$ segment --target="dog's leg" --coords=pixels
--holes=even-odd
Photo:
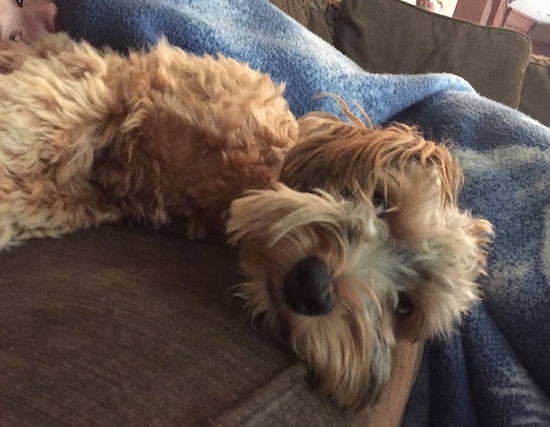
[[[62,188],[58,188],[50,181],[39,181],[31,183],[26,183],[24,188],[4,193],[0,184],[0,250],[25,240],[36,237],[57,237],[81,229],[99,225],[103,223],[119,221],[122,216],[120,211],[114,206],[107,204],[99,193],[89,184],[85,182],[74,182]]]

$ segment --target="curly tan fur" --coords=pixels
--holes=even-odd
[[[271,189],[253,191],[233,203],[228,228],[232,241],[240,245],[242,268],[248,280],[239,286],[239,293],[248,300],[248,311],[254,317],[263,314],[267,328],[289,342],[296,354],[307,362],[314,383],[343,407],[356,410],[370,406],[377,400],[390,375],[393,348],[397,339],[417,340],[451,333],[455,324],[480,296],[475,279],[484,271],[486,246],[491,232],[490,224],[458,209],[456,201],[463,179],[459,166],[446,147],[426,140],[413,128],[400,124],[374,129],[366,126],[341,103],[344,112],[350,120],[349,125],[326,113],[312,113],[299,120],[300,129],[297,145],[290,150],[283,165],[279,184]],[[321,283],[320,301],[331,301],[327,309],[294,309],[294,294],[287,291],[289,285],[306,288],[322,274],[315,270],[295,274],[297,266],[310,259],[328,271],[329,283],[325,290]]]
[[[14,45],[0,53],[0,173],[0,248],[31,237],[60,235],[74,230],[124,218],[158,228],[168,226],[177,227],[189,237],[223,234],[225,217],[231,201],[246,189],[270,187],[277,176],[284,156],[297,137],[297,124],[282,96],[284,87],[275,85],[269,77],[231,59],[193,56],[162,41],[148,52],[131,52],[127,57],[107,50],[100,52],[84,42],[77,43],[60,33],[32,46]]]

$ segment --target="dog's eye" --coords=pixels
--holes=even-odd
[[[23,7],[23,0],[15,0],[16,4],[21,8]]]
[[[16,42],[21,42],[22,40],[22,31],[20,30],[16,30],[10,34],[10,40]]]
[[[409,315],[413,313],[414,309],[414,305],[412,301],[406,293],[400,291],[399,295],[399,299],[398,304],[395,310],[397,314],[402,315]]]
[[[378,216],[382,215],[386,210],[387,208],[385,199],[381,192],[376,191],[373,193],[372,202],[374,207],[375,213]]]

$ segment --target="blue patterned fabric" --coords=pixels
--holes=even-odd
[[[116,49],[148,46],[164,35],[172,43],[197,54],[221,52],[270,74],[275,81],[288,83],[285,95],[297,117],[314,109],[339,114],[338,108],[331,99],[314,97],[323,91],[341,95],[351,105],[355,101],[362,105],[376,125],[394,119],[415,123],[430,137],[451,139],[465,171],[466,184],[459,203],[477,215],[487,218],[494,224],[496,235],[490,254],[487,278],[481,281],[485,295],[483,302],[476,306],[452,339],[427,345],[418,379],[414,387],[403,422],[404,426],[550,425],[550,236],[550,130],[516,111],[478,96],[464,80],[450,74],[410,76],[369,74],[264,0],[57,0],[60,11],[59,25],[74,37],[86,39],[98,46],[109,45]]]
[[[496,235],[490,254],[487,278],[481,280],[485,299],[467,318],[452,342],[436,343],[426,349],[426,359],[431,362],[421,370],[421,376],[429,377],[417,382],[414,392],[420,402],[430,402],[430,420],[436,425],[472,425],[465,417],[457,416],[457,401],[474,414],[480,425],[506,426],[511,425],[550,426],[550,284],[550,142],[550,130],[516,111],[475,95],[449,92],[437,94],[396,117],[416,123],[437,138],[452,137],[467,180],[459,203],[476,214],[487,218],[494,224]],[[419,406],[410,400],[404,426],[427,425],[420,420]],[[442,378],[455,378],[447,389],[441,384],[435,385]],[[460,398],[456,397],[454,387],[458,387]],[[467,398],[469,394],[473,397],[472,405]]]

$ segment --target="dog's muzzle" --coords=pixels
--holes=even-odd
[[[293,311],[299,314],[311,316],[327,314],[332,307],[332,298],[331,293],[332,277],[326,264],[320,259],[316,257],[310,257],[301,261],[294,265],[285,278],[284,283],[284,295],[288,304]]]

